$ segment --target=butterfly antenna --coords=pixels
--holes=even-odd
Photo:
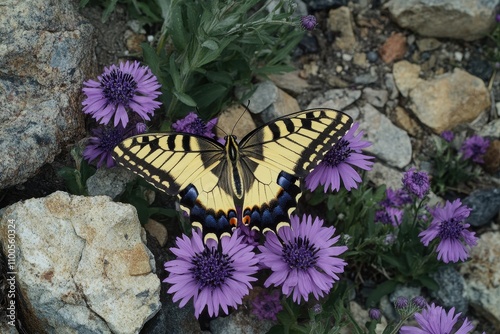
[[[242,117],[247,111],[250,112],[249,107],[248,109],[250,102],[250,100],[248,100],[246,107],[245,105],[245,109],[244,111],[239,117],[235,123],[231,131],[231,134],[235,133],[234,132],[234,130],[236,126],[241,119]]]

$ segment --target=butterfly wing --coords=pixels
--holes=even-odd
[[[342,138],[352,125],[351,117],[341,112],[330,109],[311,109],[287,115],[256,129],[244,137],[240,143],[241,162],[246,176],[248,186],[245,193],[243,208],[243,221],[259,228],[277,230],[281,225],[289,222],[288,214],[296,205],[296,201],[300,192],[298,185],[298,178],[305,176],[314,169],[328,151]]]
[[[224,233],[230,232],[235,222],[236,211],[230,184],[224,173],[224,169],[226,161],[224,147],[217,142],[208,138],[186,134],[158,133],[134,136],[126,139],[114,149],[113,157],[117,163],[129,169],[143,178],[157,188],[171,195],[179,195],[181,205],[190,212],[190,218],[193,225],[201,227],[205,235],[212,234],[218,237]]]

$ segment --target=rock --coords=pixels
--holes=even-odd
[[[393,62],[393,61],[402,59],[407,51],[406,37],[401,33],[394,33],[389,37],[379,49],[379,53],[383,61],[388,64]]]
[[[411,135],[416,137],[420,130],[420,128],[417,122],[411,118],[405,109],[399,106],[395,107],[396,125],[408,132]]]
[[[304,54],[314,54],[319,52],[319,45],[317,40],[315,36],[309,33],[306,33],[299,43],[298,47],[301,51],[301,55]]]
[[[347,0],[307,0],[309,1],[305,1],[310,9],[313,11],[318,11],[326,9],[335,8],[348,5],[347,4]]]
[[[477,313],[490,321],[496,328],[497,332],[500,331],[500,308],[497,306],[500,305],[500,261],[498,261],[500,254],[500,236],[499,232],[486,232],[480,236],[476,246],[471,249],[470,256],[470,261],[461,264],[459,268],[460,273],[464,275],[465,283],[465,287],[469,300],[470,305],[475,309]]]
[[[125,41],[127,49],[129,52],[137,54],[142,54],[142,50],[141,43],[145,42],[146,38],[145,34],[135,33],[128,29],[125,33]]]
[[[0,120],[0,150],[2,157],[0,164],[0,189],[22,183],[34,175],[43,164],[52,162],[61,149],[84,135],[84,116],[81,110],[82,95],[81,90],[82,82],[96,74],[95,43],[93,36],[93,27],[80,16],[73,1],[63,0],[55,2],[49,6],[45,0],[10,1],[9,10],[0,16],[0,77]]]
[[[10,219],[15,223],[16,246],[15,259],[19,292],[27,305],[23,309],[27,321],[23,324],[28,332],[52,332],[56,327],[58,332],[73,333],[89,332],[96,333],[138,333],[146,321],[154,315],[160,307],[159,297],[160,281],[155,274],[154,258],[144,243],[146,235],[138,220],[136,210],[131,205],[112,202],[108,196],[87,197],[74,196],[58,191],[47,197],[19,202],[0,211],[0,241],[4,245],[3,252],[7,253],[7,225]]]
[[[370,104],[376,107],[380,108],[384,107],[388,99],[388,92],[385,90],[375,89],[368,87],[364,89],[363,90],[363,98]]]
[[[358,75],[354,78],[354,82],[355,84],[366,85],[372,84],[378,81],[378,77],[376,71],[371,69],[369,73],[363,73]]]
[[[409,92],[410,102],[410,107],[416,116],[426,125],[438,134],[445,130],[451,130],[457,125],[470,122],[480,115],[485,109],[490,107],[490,98],[488,90],[482,80],[460,69],[456,68],[452,73],[447,73],[430,80],[421,82]]]
[[[500,140],[496,139],[491,141],[487,151],[485,155],[484,156],[484,166],[485,170],[492,174],[494,174],[498,171],[500,171]]]
[[[468,307],[468,299],[466,298],[465,287],[465,283],[464,279],[454,267],[450,266],[442,266],[433,274],[430,276],[439,284],[439,289],[430,292],[432,297],[438,299],[440,305],[448,309],[455,306],[456,312],[461,312],[462,314],[466,314]]]
[[[367,59],[372,63],[376,62],[377,61],[379,57],[378,58],[378,53],[374,51],[369,51],[367,54]]]
[[[366,151],[376,156],[391,166],[402,168],[411,162],[412,150],[410,139],[407,133],[391,123],[391,121],[371,105],[367,104],[361,108],[361,115],[363,115],[363,120],[359,127],[364,130],[369,141],[372,142],[372,146],[368,147]]]
[[[277,100],[278,92],[278,88],[273,82],[266,80],[255,85],[253,93],[247,89],[236,88],[235,93],[237,99],[241,101],[242,104],[247,105],[248,100],[249,102],[248,109],[254,114],[259,114]]]
[[[376,161],[373,166],[371,170],[366,172],[366,177],[377,186],[380,186],[384,184],[388,187],[386,188],[398,189],[402,187],[402,173],[396,169],[386,166],[381,163]]]
[[[367,68],[369,65],[367,61],[367,56],[366,54],[361,52],[358,52],[353,55],[353,64],[362,68]]]
[[[243,333],[254,334],[267,333],[275,323],[275,322],[268,320],[263,320],[257,319],[249,314],[249,309],[243,311],[242,307],[236,312],[234,312],[227,317],[218,317],[210,322],[210,328],[212,333],[228,334],[237,333]]]
[[[17,334],[19,333],[16,328],[15,326],[11,325],[6,322],[4,322],[4,318],[3,316],[1,321],[0,319],[0,333],[5,334]]]
[[[287,92],[297,95],[306,91],[311,87],[308,82],[299,76],[299,71],[295,71],[291,72],[287,72],[283,74],[276,74],[270,75],[271,81],[277,86]]]
[[[149,219],[147,223],[143,226],[158,242],[161,247],[165,246],[166,243],[168,238],[168,232],[165,226],[157,221],[152,219]]]
[[[420,70],[420,65],[412,64],[407,61],[401,61],[393,64],[393,72],[394,80],[399,91],[404,97],[408,96],[410,90],[411,90],[423,82],[423,79],[419,78]]]
[[[272,121],[277,118],[289,114],[296,112],[301,110],[301,109],[296,99],[280,89],[278,89],[277,97],[275,101],[261,113],[261,120],[265,123]]]
[[[424,38],[416,40],[416,43],[419,50],[419,51],[424,52],[434,50],[440,47],[442,43],[436,39],[434,38]]]
[[[472,211],[468,218],[467,218],[465,222],[477,227],[486,225],[490,223],[497,215],[500,211],[500,188],[494,188],[492,189],[478,190],[473,192],[463,200],[463,203],[472,209]]]
[[[491,65],[488,61],[481,59],[472,58],[468,63],[466,68],[469,73],[481,79],[485,82],[488,83],[491,78],[493,74],[493,69]]]
[[[443,38],[450,38],[461,39],[469,41],[481,38],[487,35],[493,28],[495,24],[495,8],[498,4],[498,0],[446,0],[442,1],[430,0],[391,0],[385,6],[389,11],[393,20],[403,28],[407,28],[424,36]]]
[[[498,137],[500,133],[500,119],[495,119],[483,126],[481,128],[477,133],[479,135],[485,137]]]
[[[354,25],[351,12],[348,7],[342,7],[330,10],[327,22],[328,29],[337,35],[333,45],[341,50],[350,52],[354,52],[357,46],[357,43],[353,28]]]
[[[217,126],[215,129],[217,138],[223,138],[224,136],[234,134],[240,139],[249,132],[256,128],[256,125],[251,115],[245,107],[239,104],[234,104],[219,114],[218,119]]]
[[[394,100],[398,97],[399,93],[398,88],[397,90],[396,84],[394,79],[394,75],[391,73],[386,73],[384,79],[384,83],[386,88],[389,92],[389,98],[390,100]]]
[[[87,179],[87,191],[90,196],[96,196],[105,195],[110,197],[113,199],[117,199],[125,191],[127,184],[136,178],[136,174],[126,168],[120,167],[116,167],[114,168],[98,168],[95,174]]]
[[[342,111],[356,101],[361,97],[361,90],[341,89],[333,89],[327,91],[321,96],[313,99],[308,105],[307,109],[316,108],[329,108],[338,110]]]

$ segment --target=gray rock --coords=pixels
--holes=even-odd
[[[402,168],[411,162],[412,155],[412,148],[409,136],[405,131],[396,126],[384,115],[372,106],[366,103],[361,109],[361,113],[364,117],[359,128],[365,131],[367,138],[373,145],[365,149],[368,152],[387,162],[390,166]]]
[[[236,89],[235,92],[236,96],[245,106],[249,100],[249,109],[252,113],[256,114],[260,113],[273,104],[277,100],[278,94],[278,88],[273,82],[269,81],[265,81],[259,83],[255,85],[253,92],[248,90],[242,89]]]
[[[0,67],[0,128],[0,150],[2,157],[0,164],[0,188],[22,183],[35,174],[42,165],[52,161],[65,145],[84,135],[84,117],[81,107],[82,96],[81,89],[83,81],[94,75],[96,70],[95,45],[92,26],[84,21],[75,7],[74,1],[66,0],[48,2],[44,0],[11,1],[11,6],[0,17]]]
[[[473,226],[483,226],[489,224],[496,216],[500,211],[500,188],[492,188],[494,189],[489,189],[474,191],[467,197],[463,201],[462,203],[473,209],[470,215],[465,221]]]
[[[136,178],[136,175],[128,169],[120,167],[114,168],[101,168],[97,169],[96,173],[87,180],[87,188],[89,196],[94,196],[105,195],[115,199],[124,192],[127,184]]]
[[[388,91],[379,89],[375,89],[368,87],[364,89],[363,90],[363,96],[366,101],[373,106],[381,108],[384,107],[388,99]]]
[[[159,294],[160,290],[160,281],[155,273],[154,257],[145,245],[146,235],[139,222],[135,208],[131,205],[112,202],[108,196],[87,197],[69,195],[63,192],[56,192],[47,197],[28,200],[14,204],[0,211],[0,242],[3,246],[2,252],[7,254],[7,226],[10,219],[15,223],[16,243],[15,261],[17,274],[16,278],[19,294],[26,301],[24,327],[29,333],[41,332],[76,333],[75,328],[80,333],[137,333],[142,327],[160,308]]]
[[[465,286],[465,282],[462,276],[454,267],[448,266],[443,266],[438,269],[438,271],[431,276],[439,284],[439,289],[435,291],[431,291],[430,293],[432,297],[438,299],[440,305],[446,308],[455,307],[456,311],[465,314],[468,309],[468,301],[466,297]]]
[[[351,105],[361,97],[361,90],[341,89],[333,89],[327,91],[321,96],[313,99],[308,105],[307,109],[314,108],[324,107],[325,108],[330,108],[338,110],[343,110]]]
[[[394,21],[402,27],[412,30],[424,36],[461,39],[469,41],[481,38],[487,35],[493,28],[495,24],[495,8],[498,4],[498,0],[444,0],[440,1],[432,0],[391,0],[385,5],[388,9]]]
[[[239,310],[231,314],[227,317],[219,317],[215,319],[210,322],[210,329],[213,334],[228,334],[239,333],[256,334],[267,333],[271,327],[276,323],[269,320],[263,320],[255,321],[254,317],[249,315],[249,310]]]

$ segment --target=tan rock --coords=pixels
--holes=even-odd
[[[399,60],[403,58],[407,50],[406,37],[401,33],[395,33],[390,36],[379,49],[379,53],[382,60],[386,63],[391,63],[396,60]]]
[[[227,135],[234,134],[240,139],[246,134],[256,128],[256,126],[251,114],[246,108],[246,107],[239,104],[234,104],[227,108],[226,110],[219,114],[218,121],[216,129],[216,135],[218,138],[222,138]]]
[[[394,80],[399,91],[404,97],[408,97],[409,91],[415,87],[423,81],[423,79],[419,78],[420,66],[409,62],[405,60],[395,63],[393,66],[393,70]]]
[[[500,170],[500,140],[496,139],[491,141],[487,151],[484,157],[484,166],[485,168],[488,172],[493,174]]]
[[[138,220],[135,208],[127,204],[112,202],[108,196],[72,196],[62,192],[56,192],[45,198],[32,199],[14,204],[0,211],[0,244],[4,245],[3,252],[7,254],[8,226],[14,224],[16,252],[15,257],[16,284],[25,304],[24,309],[27,322],[23,324],[28,332],[51,332],[55,327],[59,332],[70,333],[84,332],[107,333],[137,333],[142,327],[161,307],[159,299],[160,281],[154,272],[154,259],[145,244],[145,233]]]
[[[339,36],[335,38],[334,45],[338,48],[345,51],[356,51],[357,43],[353,28],[353,20],[351,12],[349,8],[345,6],[343,6],[336,9],[329,10],[329,16],[327,22],[328,28],[333,32],[338,34]]]
[[[143,227],[158,241],[160,246],[165,246],[168,236],[168,232],[165,226],[155,220],[151,219],[149,219],[147,223]]]
[[[394,111],[395,112],[396,120],[396,125],[407,131],[410,135],[415,136],[417,135],[420,129],[416,121],[411,118],[407,111],[403,108],[399,106],[397,106]]]
[[[293,94],[299,94],[307,90],[310,86],[307,81],[299,76],[299,71],[294,71],[281,74],[275,74],[270,76],[271,81],[272,81],[280,88],[284,90]]]
[[[412,89],[409,94],[410,100],[410,107],[416,116],[426,125],[432,129],[435,133],[440,134],[443,130],[452,130],[455,126],[473,121],[481,112],[490,107],[490,98],[489,93],[483,81],[463,70],[456,68],[453,72],[442,75],[434,79],[422,82]]]

